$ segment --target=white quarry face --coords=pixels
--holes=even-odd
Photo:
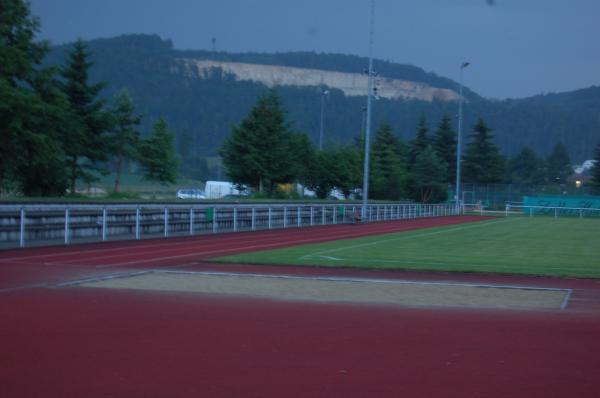
[[[262,83],[269,87],[280,86],[324,86],[341,90],[348,96],[367,96],[368,79],[367,75],[359,73],[347,73],[313,69],[279,66],[191,59],[179,59],[180,63],[184,68],[186,74],[200,78],[205,78],[209,72],[211,68],[219,68],[225,73],[234,75],[237,79]],[[377,77],[377,96],[389,99],[406,98],[432,102],[433,100],[444,101],[457,101],[459,97],[457,93],[449,89],[433,87],[424,83]]]

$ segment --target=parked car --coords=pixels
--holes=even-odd
[[[177,191],[177,198],[182,199],[206,199],[206,197],[205,192],[199,189],[181,189]]]

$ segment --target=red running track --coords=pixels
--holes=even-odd
[[[0,355],[0,397],[444,397],[597,397],[600,390],[600,318],[597,305],[600,287],[597,281],[499,276],[432,274],[298,268],[223,266],[197,262],[213,255],[264,247],[278,247],[301,241],[335,239],[342,235],[355,236],[433,226],[435,222],[466,222],[474,219],[448,218],[398,222],[175,239],[0,252]],[[348,304],[304,303],[180,293],[49,287],[54,283],[70,279],[137,269],[182,266],[193,269],[220,269],[313,274],[364,275],[413,279],[468,280],[573,288],[576,302],[565,311],[535,312],[416,309]]]

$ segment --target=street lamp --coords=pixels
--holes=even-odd
[[[329,91],[325,89],[321,91],[321,105],[320,124],[319,145],[319,150],[322,150],[323,146],[323,140],[324,120],[324,116],[325,98],[329,93]]]
[[[460,212],[461,204],[460,196],[461,194],[461,153],[462,131],[462,118],[463,88],[463,70],[471,64],[468,62],[463,62],[460,67],[459,94],[459,107],[458,120],[457,143],[456,168],[456,209],[458,214]]]
[[[362,191],[363,199],[361,217],[362,220],[366,220],[368,201],[369,179],[369,158],[370,144],[371,122],[371,100],[373,92],[373,54],[374,32],[374,20],[375,0],[371,0],[370,27],[369,52],[368,83],[367,103],[366,126],[365,135],[364,158],[363,193]]]

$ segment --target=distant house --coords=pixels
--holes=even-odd
[[[580,165],[575,165],[574,168],[574,173],[578,175],[585,174],[592,169],[596,162],[596,160],[586,160]]]

